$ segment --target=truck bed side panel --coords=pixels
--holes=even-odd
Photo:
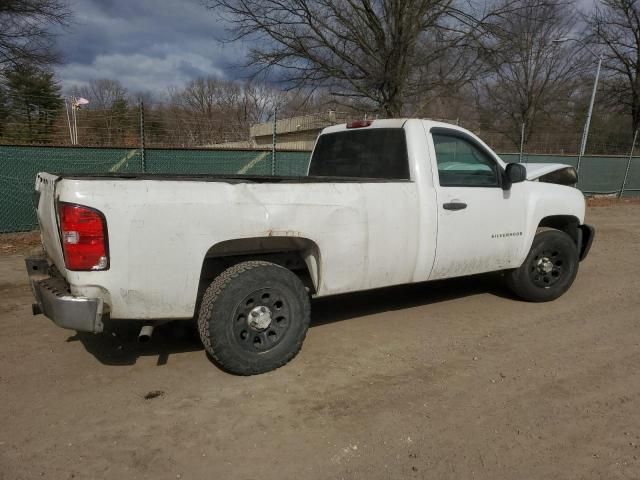
[[[141,180],[137,181],[64,179],[59,183],[60,199],[67,202],[71,199],[102,211],[106,217],[109,233],[111,265],[107,272],[66,272],[74,294],[102,297],[111,308],[112,318],[185,318],[194,315],[200,270],[207,251],[217,243],[233,239],[272,236],[296,236],[312,240],[320,249],[320,283],[317,294],[325,295],[411,282],[417,250],[417,229],[415,219],[417,204],[416,184],[409,182],[273,184]]]

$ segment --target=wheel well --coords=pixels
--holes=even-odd
[[[581,240],[580,223],[577,217],[569,215],[556,215],[543,218],[538,225],[538,230],[543,229],[554,229],[562,231],[568,234],[573,240],[579,249],[581,245]]]
[[[312,293],[316,293],[320,279],[320,253],[317,244],[309,239],[298,237],[287,237],[269,236],[237,239],[224,241],[213,246],[208,250],[202,263],[198,293],[198,305],[208,285],[221,273],[232,266],[245,261],[256,260],[267,261],[284,267],[290,270],[299,277],[307,289]]]

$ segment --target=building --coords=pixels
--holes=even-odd
[[[326,112],[301,116],[278,119],[276,123],[276,149],[281,150],[291,150],[308,151],[312,150],[316,139],[322,129],[328,126],[340,123],[345,123],[354,118],[354,113],[330,111]],[[272,146],[274,121],[252,125],[250,129],[250,137],[256,148],[267,148]]]

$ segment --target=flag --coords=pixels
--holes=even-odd
[[[82,97],[74,97],[72,102],[74,107],[78,108],[82,105],[90,104],[88,103],[90,102],[86,99]]]

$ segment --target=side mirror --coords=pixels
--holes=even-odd
[[[526,180],[527,173],[526,169],[522,164],[518,163],[509,163],[506,167],[504,174],[503,181],[503,190],[509,190],[514,183],[518,183],[522,182]]]

